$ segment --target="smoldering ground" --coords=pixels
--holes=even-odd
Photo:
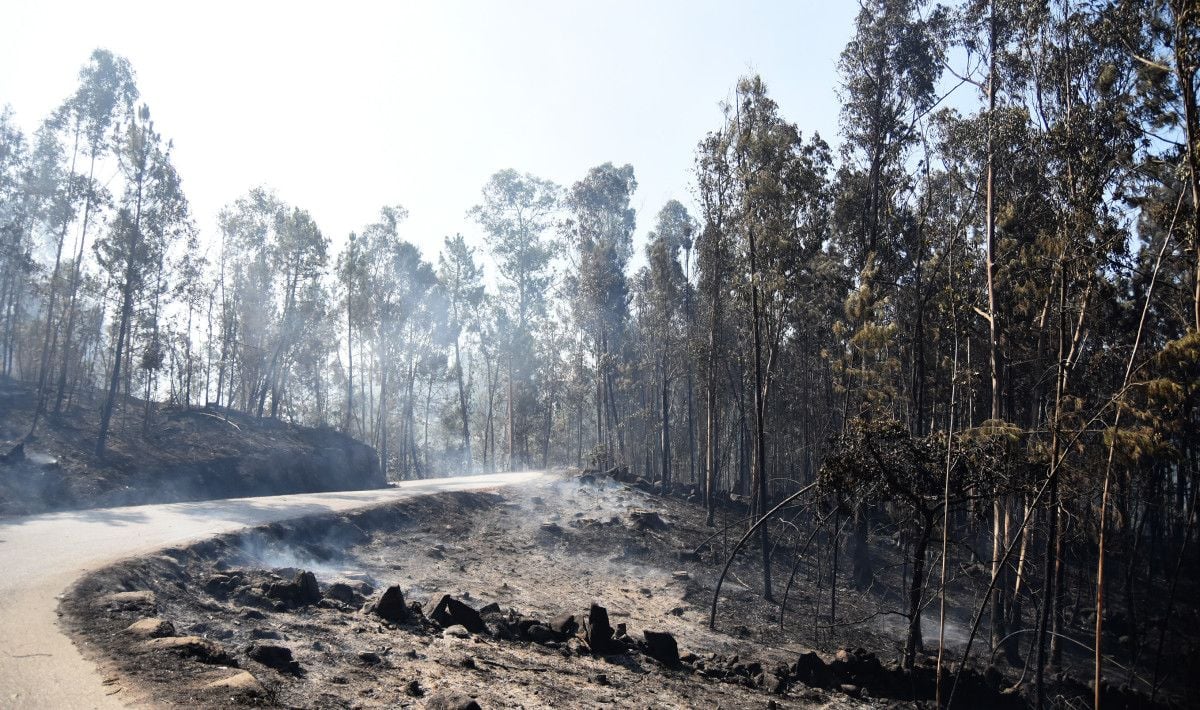
[[[484,707],[634,705],[761,707],[771,700],[782,705],[857,705],[878,694],[868,687],[819,689],[796,682],[772,695],[766,687],[770,669],[788,666],[812,646],[809,625],[793,618],[780,630],[777,608],[765,605],[749,587],[733,582],[722,595],[716,632],[705,627],[718,549],[696,559],[688,547],[710,536],[698,507],[679,500],[658,497],[613,481],[554,478],[525,489],[493,494],[444,494],[356,513],[275,524],[133,562],[90,576],[63,605],[72,629],[97,647],[126,684],[146,689],[152,699],[205,705],[217,702],[207,685],[229,674],[208,664],[140,652],[123,628],[147,613],[171,622],[177,634],[194,635],[220,645],[263,686],[263,694],[241,700],[305,707],[415,704],[414,688],[425,694],[447,689],[474,695]],[[646,629],[671,633],[690,663],[683,674],[640,655],[607,658],[582,654],[569,642],[528,643],[486,634],[460,638],[419,626],[386,624],[357,606],[395,584],[411,603],[424,604],[446,593],[478,609],[496,605],[504,613],[545,622],[568,613],[584,619],[592,602],[605,607],[614,626],[623,625],[636,640]],[[818,648],[831,653],[841,646],[898,647],[900,633],[874,616],[870,622],[824,631]],[[113,591],[151,589],[157,597],[153,611],[96,613],[96,600]],[[289,585],[301,569],[315,573],[322,597],[319,604],[290,605],[263,592]],[[254,644],[285,647],[302,673],[278,672],[251,657]],[[733,567],[736,577],[753,580],[754,562],[740,561]],[[855,607],[848,592],[847,609],[869,617],[880,601]],[[348,604],[330,597],[335,584],[349,588]],[[653,511],[665,528],[647,527],[637,522]],[[801,600],[815,592],[802,584],[792,599]]]

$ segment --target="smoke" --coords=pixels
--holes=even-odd
[[[353,546],[370,540],[371,536],[347,521],[341,520],[331,525],[301,520],[293,523],[272,525],[262,530],[255,530],[239,536],[235,544],[237,564],[276,570],[283,569],[304,569],[312,572],[319,578],[327,580],[350,577],[366,580],[369,576],[362,569],[358,561],[346,554]]]

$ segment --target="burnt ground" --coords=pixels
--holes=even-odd
[[[751,555],[742,556],[724,585],[715,632],[707,628],[709,604],[725,540],[704,526],[701,506],[648,493],[609,479],[561,475],[520,490],[436,495],[342,516],[326,516],[267,526],[116,565],[83,578],[62,602],[63,623],[87,655],[97,661],[116,694],[156,706],[449,707],[446,693],[460,693],[486,707],[720,707],[724,708],[906,706],[933,696],[932,658],[924,654],[915,673],[896,670],[903,625],[890,611],[897,603],[874,590],[839,589],[839,625],[812,613],[818,606],[815,570],[803,569],[791,593],[786,627],[780,628],[777,605],[764,603],[751,587],[760,572]],[[1024,705],[999,677],[966,673],[956,701],[964,707]],[[605,607],[618,638],[606,646],[573,629],[567,615],[582,624],[592,603]],[[445,594],[485,613],[435,621],[432,605]],[[645,643],[647,630],[669,633],[677,641],[681,663]],[[398,613],[383,591],[396,584],[412,608]],[[956,623],[947,633],[951,650],[966,632]],[[457,620],[487,624],[474,630],[442,627]],[[888,574],[888,553],[882,551],[879,575]],[[1057,692],[1082,693],[1085,689],[1066,685]]]
[[[215,408],[185,410],[152,403],[149,427],[143,424],[145,402],[134,399],[115,408],[106,456],[99,458],[93,454],[99,425],[100,394],[90,401],[84,393],[60,414],[47,413],[33,438],[26,441],[36,400],[33,389],[24,383],[0,377],[0,515],[24,515],[56,510],[275,494],[377,488],[385,485],[374,449],[334,430],[303,427]]]

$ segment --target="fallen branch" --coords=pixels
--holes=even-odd
[[[710,613],[710,629],[715,629],[715,623],[718,599],[722,584],[736,555],[753,533],[772,518],[775,514],[787,505],[812,489],[817,485],[816,480],[787,497],[756,521],[746,532],[736,544],[726,561],[715,588]]]

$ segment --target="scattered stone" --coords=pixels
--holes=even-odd
[[[550,623],[550,628],[557,634],[563,637],[568,637],[573,635],[577,632],[579,627],[574,614],[564,613],[554,618]]]
[[[684,608],[680,607],[673,607],[668,613],[673,616],[682,617],[685,612]]]
[[[283,636],[279,631],[272,629],[253,628],[250,632],[250,638],[257,640],[282,640]]]
[[[540,527],[540,532],[550,535],[562,535],[563,531],[562,527],[556,523],[552,522],[543,522]]]
[[[446,628],[442,634],[444,638],[460,638],[462,639],[469,638],[470,633],[465,626],[459,624],[455,624]]]
[[[646,630],[642,632],[646,642],[646,651],[648,655],[666,665],[674,667],[680,665],[680,658],[676,641],[670,633]]]
[[[251,697],[262,697],[265,693],[265,689],[253,674],[247,671],[241,671],[227,678],[211,682],[206,685],[207,689],[233,693],[235,695]]]
[[[294,660],[291,649],[283,646],[264,644],[252,644],[247,650],[247,654],[252,660],[279,671],[297,674],[300,670],[299,663]]]
[[[405,694],[410,697],[419,698],[423,696],[425,692],[418,680],[414,679],[408,682],[405,687]]]
[[[146,618],[132,623],[127,627],[126,631],[136,636],[143,638],[154,638],[175,636],[175,627],[171,622],[160,618]]]
[[[239,617],[245,620],[262,620],[266,618],[265,614],[256,609],[250,608],[243,608],[238,613]]]
[[[510,641],[516,639],[517,636],[510,625],[505,621],[501,619],[497,619],[487,623],[487,629],[489,634],[493,637],[499,640]]]
[[[436,693],[428,699],[425,706],[426,710],[481,710],[480,705],[471,697],[455,691],[444,690]]]
[[[214,574],[207,579],[203,587],[206,592],[217,597],[224,597],[235,590],[242,580],[241,575],[219,574]]]
[[[788,686],[786,678],[775,674],[768,674],[764,676],[764,681],[760,685],[772,694],[784,694]]]
[[[156,601],[155,594],[151,591],[144,590],[140,591],[130,591],[111,593],[100,598],[100,603],[113,610],[130,611],[138,611],[155,607]]]
[[[168,652],[185,657],[192,658],[204,663],[237,666],[236,661],[217,644],[206,639],[195,636],[184,636],[180,637],[159,637],[143,642],[142,647],[146,650]]]
[[[433,559],[440,560],[445,558],[444,551],[435,547],[427,550],[426,555]]]
[[[361,604],[363,600],[357,591],[347,583],[341,582],[335,582],[328,587],[325,593],[324,597],[349,605],[356,606]]]
[[[357,654],[358,659],[365,664],[370,665],[378,665],[382,663],[382,658],[378,653],[371,651],[364,651]]]
[[[393,623],[399,623],[405,621],[409,616],[409,610],[405,603],[404,595],[398,584],[389,587],[383,592],[378,600],[368,605],[367,611]]]
[[[495,614],[498,615],[502,613],[500,605],[496,602],[492,602],[479,609],[480,616],[487,616]]]
[[[458,624],[463,626],[472,633],[486,633],[487,629],[486,625],[479,613],[471,607],[445,593],[440,598],[436,597],[427,605],[425,612],[426,616],[443,627],[447,627]]]
[[[678,580],[686,580],[690,579],[690,573],[684,570],[680,570],[672,572],[672,578]]]
[[[608,679],[606,674],[602,673],[599,673],[594,676],[594,682],[599,685],[608,685]]]

